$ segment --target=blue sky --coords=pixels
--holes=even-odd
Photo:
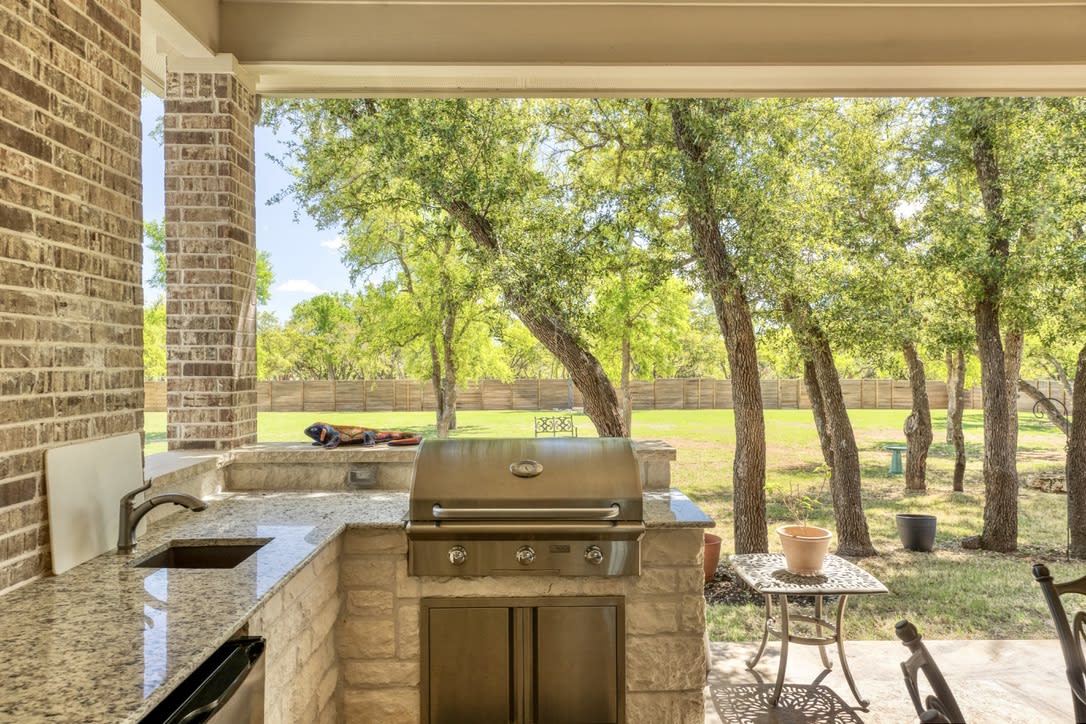
[[[340,260],[336,230],[319,230],[311,219],[290,200],[274,205],[268,205],[267,200],[291,183],[290,176],[266,156],[282,156],[283,149],[280,139],[268,128],[258,127],[255,134],[256,152],[256,248],[270,252],[275,281],[272,286],[270,303],[260,309],[274,312],[281,322],[287,320],[294,305],[322,291],[342,292],[351,288],[346,270]],[[164,162],[162,145],[146,135],[163,115],[163,100],[147,94],[143,100],[142,119],[145,136],[143,146],[143,202],[145,219],[161,219],[164,215]],[[144,258],[145,300],[150,303],[161,294],[146,287],[146,280],[151,270],[150,258]]]

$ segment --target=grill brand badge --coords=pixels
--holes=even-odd
[[[509,469],[512,474],[518,477],[525,478],[529,478],[537,476],[543,471],[543,467],[539,462],[532,460],[522,460],[509,465]]]

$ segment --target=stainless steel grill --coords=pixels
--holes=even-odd
[[[641,486],[637,463],[629,440],[616,438],[590,439],[552,439],[425,440],[417,454],[412,485],[408,526],[410,574],[441,576],[536,575],[599,576],[636,575],[640,572],[640,539],[644,532]]]

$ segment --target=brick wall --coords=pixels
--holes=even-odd
[[[167,342],[167,435],[170,449],[201,448],[228,449],[256,441],[255,282],[255,243],[254,126],[259,108],[257,96],[233,73],[170,73],[167,78],[164,129],[166,168]]]
[[[0,4],[0,433],[0,591],[42,575],[49,568],[47,519],[43,469],[45,448],[139,430],[143,427],[140,110],[139,0],[7,0]]]

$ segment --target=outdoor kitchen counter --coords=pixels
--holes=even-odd
[[[0,722],[136,722],[243,625],[263,601],[272,595],[347,527],[401,528],[409,500],[406,491],[381,492],[236,494],[209,497],[208,510],[198,513],[183,511],[149,527],[132,555],[104,554],[55,577],[40,580],[0,598]],[[190,570],[128,567],[130,563],[174,539],[214,540],[222,538],[273,538],[271,542],[235,568]]]
[[[671,489],[662,491],[647,491],[643,494],[644,506],[644,521],[647,528],[712,528],[716,522],[701,510],[698,506],[679,490]]]
[[[138,721],[224,642],[242,628],[257,609],[346,528],[401,529],[408,509],[407,491],[323,492],[229,493],[209,497],[210,506],[202,513],[180,512],[152,525],[140,538],[136,552],[127,556],[109,552],[55,577],[43,579],[3,596],[0,607],[0,721],[113,723]],[[137,568],[127,565],[173,540],[197,539],[209,541],[226,538],[272,538],[271,542],[232,570]],[[678,490],[645,493],[646,527],[708,527],[714,522]]]

